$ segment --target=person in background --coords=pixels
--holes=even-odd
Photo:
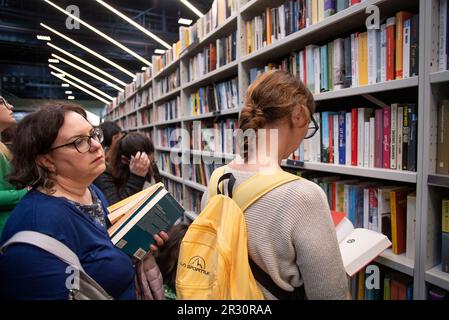
[[[95,178],[105,170],[105,157],[101,144],[103,137],[101,129],[93,127],[87,120],[85,109],[77,105],[49,105],[27,116],[19,123],[14,147],[13,168],[10,180],[17,187],[31,186],[32,188],[13,210],[6,224],[0,240],[0,246],[17,233],[25,230],[43,233],[63,243],[77,255],[85,271],[110,295],[115,299],[135,299],[140,297],[141,290],[148,290],[149,282],[144,278],[147,268],[144,261],[134,264],[133,259],[113,245],[106,229],[111,225],[107,217],[107,201],[99,189],[92,184]],[[68,299],[70,290],[67,269],[68,265],[55,256],[34,246],[27,244],[13,244],[0,255],[0,299]],[[160,247],[167,239],[167,234],[162,232],[153,237]],[[158,248],[152,244],[150,251]],[[163,292],[161,283],[159,291]]]
[[[282,185],[265,194],[253,203],[245,212],[245,221],[247,228],[248,253],[250,257],[264,272],[268,274],[276,285],[285,291],[298,292],[297,299],[304,298],[300,291],[303,287],[307,299],[350,299],[348,283],[326,195],[319,186],[305,179],[299,179]],[[275,172],[280,169],[281,160],[287,158],[297,149],[304,139],[311,138],[319,128],[313,117],[315,110],[315,104],[313,96],[303,83],[287,72],[278,70],[263,73],[249,86],[239,118],[239,128],[244,132],[253,130],[257,136],[257,141],[253,144],[246,143],[246,150],[225,168],[225,173],[232,173],[236,180],[234,189],[244,181],[261,172]],[[272,150],[272,141],[259,135],[264,128],[269,134],[271,129],[277,131],[277,147],[269,154],[264,150]],[[270,292],[261,286],[265,299],[277,299]],[[207,202],[208,196],[207,190],[202,197],[202,209]],[[264,152],[258,152],[261,146]]]
[[[161,179],[158,168],[154,160],[154,147],[150,139],[141,133],[134,132],[125,135],[117,141],[113,149],[110,150],[110,159],[106,171],[97,178],[93,183],[102,190],[111,205],[130,196],[144,189],[146,183],[150,183],[153,179],[156,183],[161,181]]]
[[[156,257],[156,261],[162,274],[164,281],[165,298],[168,300],[176,300],[176,275],[178,262],[178,258],[180,249],[181,242],[185,235],[188,229],[189,224],[184,222],[180,222],[171,228],[168,233],[169,238],[165,244],[160,248],[158,253]]]
[[[12,169],[11,166],[12,155],[10,150],[4,143],[0,142],[0,236],[10,212],[25,195],[28,191],[25,189],[17,190],[5,179],[7,175],[9,175]],[[2,134],[2,142],[3,140],[3,132],[16,124],[15,118],[13,116],[13,106],[7,102],[4,98],[0,96],[0,131]]]
[[[103,148],[105,152],[106,161],[109,161],[109,151],[113,148],[115,144],[123,135],[122,129],[114,122],[110,121],[105,121],[99,125],[99,127],[103,132],[104,138],[102,144]]]
[[[1,140],[6,147],[12,152],[12,148],[15,137],[17,126],[17,125],[15,122],[14,124],[10,126],[1,132]]]

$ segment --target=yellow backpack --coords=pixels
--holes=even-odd
[[[299,179],[299,177],[281,170],[272,175],[260,174],[255,175],[238,186],[232,196],[232,190],[235,180],[231,173],[224,174],[225,166],[214,170],[209,183],[209,196],[207,206],[193,222],[190,226],[181,244],[176,277],[176,291],[177,299],[186,300],[264,300],[264,296],[253,275],[254,268],[258,268],[254,263],[250,264],[247,247],[247,232],[244,215],[244,211],[253,203],[268,192],[285,183]],[[221,188],[223,180],[228,180],[228,196],[224,196]],[[258,277],[257,279],[264,287],[268,289]],[[268,278],[265,282],[273,281],[265,274]]]

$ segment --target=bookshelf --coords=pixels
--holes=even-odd
[[[366,9],[375,4],[380,10],[381,20],[403,10],[419,11],[419,36],[420,40],[419,53],[419,76],[369,85],[319,93],[314,96],[319,105],[330,105],[335,101],[352,101],[363,96],[363,101],[382,102],[384,96],[402,96],[406,101],[410,92],[416,93],[418,116],[417,171],[413,172],[309,162],[291,161],[283,161],[282,165],[291,168],[380,180],[392,183],[407,184],[416,188],[416,220],[415,259],[411,260],[402,255],[395,255],[388,249],[376,261],[381,264],[413,277],[415,299],[426,299],[429,285],[435,285],[449,291],[449,274],[442,272],[439,254],[440,246],[438,235],[441,215],[441,198],[449,188],[449,176],[439,175],[435,173],[436,157],[436,122],[438,101],[444,98],[449,99],[445,89],[449,83],[449,71],[438,71],[435,60],[437,53],[435,47],[438,42],[438,0],[365,0],[304,29],[298,31],[246,55],[245,22],[259,15],[268,7],[274,7],[286,2],[282,0],[237,0],[237,12],[228,17],[216,28],[181,52],[179,57],[161,70],[135,92],[116,106],[121,107],[137,93],[152,84],[153,92],[153,100],[144,106],[126,113],[110,111],[107,116],[108,120],[120,121],[139,113],[143,109],[151,109],[154,115],[157,106],[179,95],[181,103],[181,113],[176,119],[124,129],[142,131],[155,137],[157,129],[163,127],[177,127],[188,130],[193,121],[206,122],[216,120],[237,119],[249,81],[249,72],[251,68],[264,66],[268,62],[281,59],[291,52],[302,50],[309,44],[323,44],[342,36],[346,36],[363,26],[367,16]],[[201,87],[232,78],[238,77],[239,108],[195,115],[187,114],[191,94]],[[236,31],[236,60],[229,63],[201,76],[193,81],[188,81],[189,60],[217,39],[228,36]],[[188,141],[184,141],[183,147],[179,148],[160,147],[155,145],[156,153],[172,153],[181,154],[184,160],[196,157],[213,158],[227,162],[233,159],[234,155],[190,149]],[[193,190],[204,192],[208,187],[188,179],[189,164],[182,167],[182,178],[167,172],[161,172],[162,176],[182,186],[184,203]],[[169,74],[180,67],[181,86],[161,96],[156,95],[156,82]],[[197,212],[187,211],[186,216],[191,220],[196,217]]]

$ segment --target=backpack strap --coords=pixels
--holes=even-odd
[[[214,170],[209,181],[208,197],[209,199],[218,194],[217,190],[219,190],[219,183],[220,179],[224,174],[225,170],[227,166],[223,166]]]

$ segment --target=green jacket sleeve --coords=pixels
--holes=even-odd
[[[4,211],[6,210],[13,209],[18,202],[24,197],[28,190],[24,189],[18,190],[12,189],[10,190],[0,190],[0,211]]]

